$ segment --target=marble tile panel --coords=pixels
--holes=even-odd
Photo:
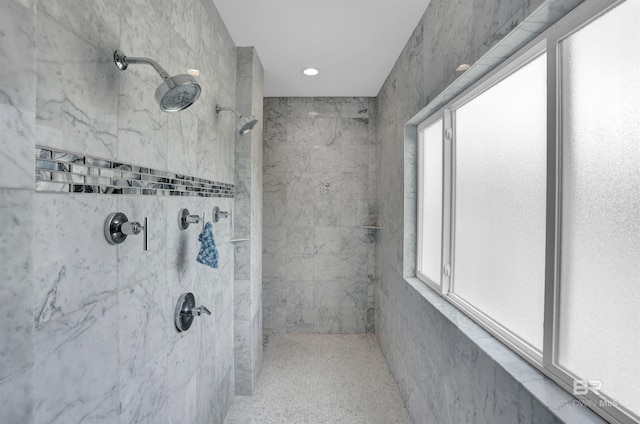
[[[198,146],[199,120],[193,113],[189,113],[185,110],[180,113],[167,114],[167,153],[166,168],[173,172],[180,173],[187,175],[193,175],[198,163]]]
[[[349,308],[357,310],[364,311],[367,299],[367,282],[351,282],[317,281],[313,283],[313,306],[318,307],[328,307]]]
[[[241,396],[251,396],[253,387],[252,381],[253,378],[250,358],[236,358],[236,363],[234,368],[235,390],[235,394]]]
[[[103,157],[115,157],[118,137],[118,99],[119,85],[117,77],[118,69],[113,63],[112,54],[90,44],[45,14],[39,14],[37,29],[37,85],[36,92],[37,140],[38,144],[97,155]],[[74,60],[67,60],[69,50],[73,52]]]
[[[54,20],[78,37],[99,49],[108,51],[117,49],[120,40],[121,0],[99,0],[88,3],[82,7],[77,7],[76,3],[71,0],[62,0],[46,1],[38,0],[38,16],[45,16]]]
[[[360,117],[356,118],[343,118],[337,121],[338,125],[337,132],[340,136],[336,139],[336,143],[346,146],[351,145],[372,145],[375,141],[375,133],[370,125],[371,119],[367,117]]]
[[[286,333],[314,333],[314,324],[316,321],[316,312],[311,308],[286,308]]]
[[[196,419],[198,411],[197,398],[197,375],[194,374],[187,385],[182,388],[183,389],[171,391],[169,399],[162,409],[162,419],[170,423],[179,422],[197,422]]]
[[[263,318],[261,308],[253,317],[251,327],[253,341],[252,344],[251,356],[253,376],[253,381],[254,387],[257,382],[263,365]]]
[[[288,257],[286,264],[286,277],[288,281],[313,281],[315,274],[315,258],[311,255],[299,255],[292,257]]]
[[[345,97],[340,99],[341,100],[339,104],[340,116],[343,118],[367,118],[374,115],[375,110],[372,110],[371,102],[375,102],[375,98],[359,97]]]
[[[209,356],[202,357],[198,349],[193,348],[199,344],[200,340],[199,334],[191,329],[185,332],[179,332],[173,327],[172,332],[167,339],[167,343],[169,350],[166,356],[167,360],[166,366],[165,379],[161,387],[166,387],[169,391],[169,396],[177,391],[179,391],[193,384],[193,380],[197,374],[197,370],[202,363],[208,361]]]
[[[262,176],[263,198],[285,200],[287,195],[287,174],[278,172],[270,172],[266,169]]]
[[[250,241],[244,242],[235,243],[234,248],[234,277],[236,280],[249,280],[251,277],[251,265],[250,250],[251,248]],[[241,230],[236,226],[234,230],[236,231],[236,237],[249,235],[249,230]]]
[[[314,230],[315,231],[314,242],[314,254],[335,254],[343,252],[343,232],[345,229],[338,227],[322,227],[316,226]]]
[[[314,246],[315,232],[314,228],[310,226],[311,227],[288,227],[286,230],[286,240],[287,258],[289,258],[314,255],[315,251]]]
[[[112,423],[117,420],[119,408],[118,353],[117,296],[114,294],[85,304],[81,308],[58,317],[37,327],[34,334],[35,363],[33,380],[34,414],[34,422],[63,423],[77,422]],[[81,285],[80,280],[76,280],[76,286]]]
[[[280,278],[284,279],[286,276],[286,267],[285,269],[287,248],[286,239],[286,228],[282,227],[273,227],[265,226],[263,234],[264,243],[263,246],[263,276],[265,279],[272,278]]]
[[[286,191],[286,200],[307,200],[312,199],[318,190],[320,183],[320,179],[314,174],[306,172],[288,172],[285,177]]]
[[[272,114],[267,115],[265,112],[265,116],[263,124],[264,125],[263,142],[264,147],[271,146],[275,144],[279,144],[287,142],[287,128],[285,127],[285,123],[278,119]],[[265,110],[268,106],[267,101],[265,103]]]
[[[39,252],[49,252],[38,256],[38,260],[33,264],[34,280],[34,316],[36,329],[53,319],[58,318],[85,307],[103,298],[113,296],[118,288],[117,267],[117,247],[108,243],[104,237],[103,229],[106,218],[112,212],[117,212],[116,198],[112,196],[96,196],[53,194],[38,193],[33,198],[34,210],[40,211],[33,216],[34,236],[34,248]],[[77,232],[71,229],[82,228],[88,230]],[[142,250],[142,240],[138,240],[140,250]]]
[[[287,223],[290,225],[298,227],[308,227],[313,225],[315,218],[315,206],[307,199],[287,199],[286,206],[286,212],[283,218],[283,223]]]
[[[314,302],[313,300],[315,283],[312,281],[288,281],[286,285],[287,289],[286,298],[286,304],[288,308],[307,308],[312,306]]]
[[[34,407],[33,400],[33,390],[32,385],[33,367],[31,366],[20,371],[9,378],[0,381],[0,422],[5,423],[15,423],[28,424],[33,423],[33,411]]]
[[[251,320],[241,319],[243,320],[236,320],[234,323],[235,328],[234,333],[234,353],[236,360],[236,364],[244,361],[238,361],[238,359],[243,358],[249,358],[251,350]]]
[[[0,140],[0,159],[2,163],[0,170],[0,186],[16,188],[32,188],[34,183],[33,172],[33,157],[34,153],[36,96],[35,35],[36,14],[30,9],[15,1],[7,1],[0,4],[0,27],[4,28],[0,36],[0,55],[3,59],[3,64],[0,70],[0,126],[2,133]]]
[[[286,311],[287,311],[285,307],[269,307],[265,302],[265,306],[263,310],[263,327],[265,331],[269,331],[275,333],[282,333],[286,332]]]
[[[133,163],[140,163],[150,167],[161,169],[168,169],[167,159],[168,147],[168,114],[161,110],[155,100],[154,93],[157,85],[146,83],[134,73],[124,74],[120,75],[120,95],[118,121],[118,157]]]
[[[0,381],[32,364],[34,360],[32,345],[33,323],[33,290],[32,248],[33,230],[32,226],[33,196],[32,192],[0,189],[0,220],[10,225],[5,225],[0,233],[0,254],[3,264],[3,276],[0,282],[0,299],[2,323],[0,327],[0,339],[4,341],[0,347]]]
[[[314,223],[315,227],[338,227],[343,225],[343,211],[342,206],[345,202],[336,198],[327,198],[323,196],[321,200],[322,201],[314,202]]]
[[[171,69],[169,65],[176,62],[171,60],[174,53],[169,47],[171,37],[165,28],[171,28],[170,19],[172,7],[159,7],[151,0],[134,0],[132,1],[123,1],[120,14],[121,18],[120,50],[128,56],[135,57],[148,57],[158,62],[171,75],[175,75],[178,70]],[[125,74],[133,74],[137,77],[156,87],[162,82],[156,71],[151,66],[136,65],[127,69],[121,76]],[[148,93],[153,98],[154,91]]]
[[[264,100],[264,111],[265,121],[270,118],[277,122],[284,118],[291,117],[288,113],[288,103],[291,98],[275,97],[265,97]],[[265,133],[267,128],[265,127]]]
[[[251,281],[238,279],[236,278],[234,282],[234,320],[248,319],[250,316],[252,305]]]
[[[344,158],[343,146],[339,144],[335,143],[334,144],[320,145],[310,145],[309,147],[311,151],[311,165],[309,169],[313,172],[322,173],[346,170],[346,166]]]
[[[169,399],[172,387],[168,387],[165,378],[168,369],[167,364],[167,356],[163,353],[159,353],[145,360],[147,362],[133,366],[121,366],[119,376],[119,391],[121,406],[120,423],[129,423],[156,422],[164,419],[164,409]]]
[[[199,49],[202,42],[200,36],[201,17],[203,13],[202,5],[199,0],[188,0],[190,1],[171,2],[171,6],[170,18],[171,28],[173,28],[179,37],[183,39],[191,49]],[[184,68],[180,73],[187,71]]]
[[[342,258],[341,254],[316,254],[313,259],[313,278],[317,281],[343,281],[345,278],[345,270],[342,266]]]

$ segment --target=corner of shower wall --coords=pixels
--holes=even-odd
[[[235,349],[235,392],[239,395],[252,395],[261,371],[263,359],[262,352],[262,139],[263,117],[263,86],[264,74],[261,62],[254,47],[237,47],[237,74],[236,109],[242,114],[252,114],[259,119],[258,123],[250,133],[244,135],[236,134],[235,141],[235,178],[236,194],[233,220],[235,245],[235,314],[234,319]]]
[[[0,373],[0,423],[32,423],[34,418],[33,389],[32,377],[34,372],[33,326],[34,308],[33,248],[34,230],[33,222],[34,184],[33,164],[35,139],[36,101],[36,77],[35,48],[36,20],[35,5],[30,1],[10,0],[0,2],[0,51],[2,55],[0,70],[0,158],[0,219],[4,224],[0,230],[0,261],[2,265],[2,276],[0,280]]]

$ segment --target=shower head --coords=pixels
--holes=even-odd
[[[201,87],[191,75],[183,74],[171,76],[155,61],[144,57],[128,57],[118,50],[114,54],[114,60],[117,66],[121,70],[126,70],[129,64],[147,64],[153,67],[164,80],[156,90],[155,97],[161,109],[166,112],[175,112],[185,109],[194,103],[200,95],[201,91]]]
[[[220,113],[222,111],[230,111],[234,113],[238,117],[239,121],[239,134],[243,135],[250,132],[258,122],[258,118],[252,115],[244,116],[237,112],[234,108],[228,107],[224,107],[216,106],[216,113]]]

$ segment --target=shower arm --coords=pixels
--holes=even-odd
[[[243,115],[236,111],[234,108],[230,107],[226,107],[216,106],[216,113],[218,113],[221,111],[232,111],[238,118],[242,118],[243,116]]]
[[[164,80],[170,77],[168,73],[155,61],[151,59],[143,57],[128,57],[126,56],[119,50],[114,53],[114,59],[117,65],[120,70],[126,70],[129,64],[147,64],[153,67]]]

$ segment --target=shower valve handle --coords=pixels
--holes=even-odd
[[[120,212],[116,212],[109,215],[105,223],[104,230],[105,236],[110,244],[120,244],[130,235],[136,235],[143,231],[143,247],[146,252],[148,249],[148,218],[144,217],[144,224],[128,221],[127,216]]]
[[[211,313],[205,306],[201,305],[200,307],[193,307],[189,309],[189,313],[194,316],[201,316],[202,312],[206,313],[207,315],[211,315]]]

